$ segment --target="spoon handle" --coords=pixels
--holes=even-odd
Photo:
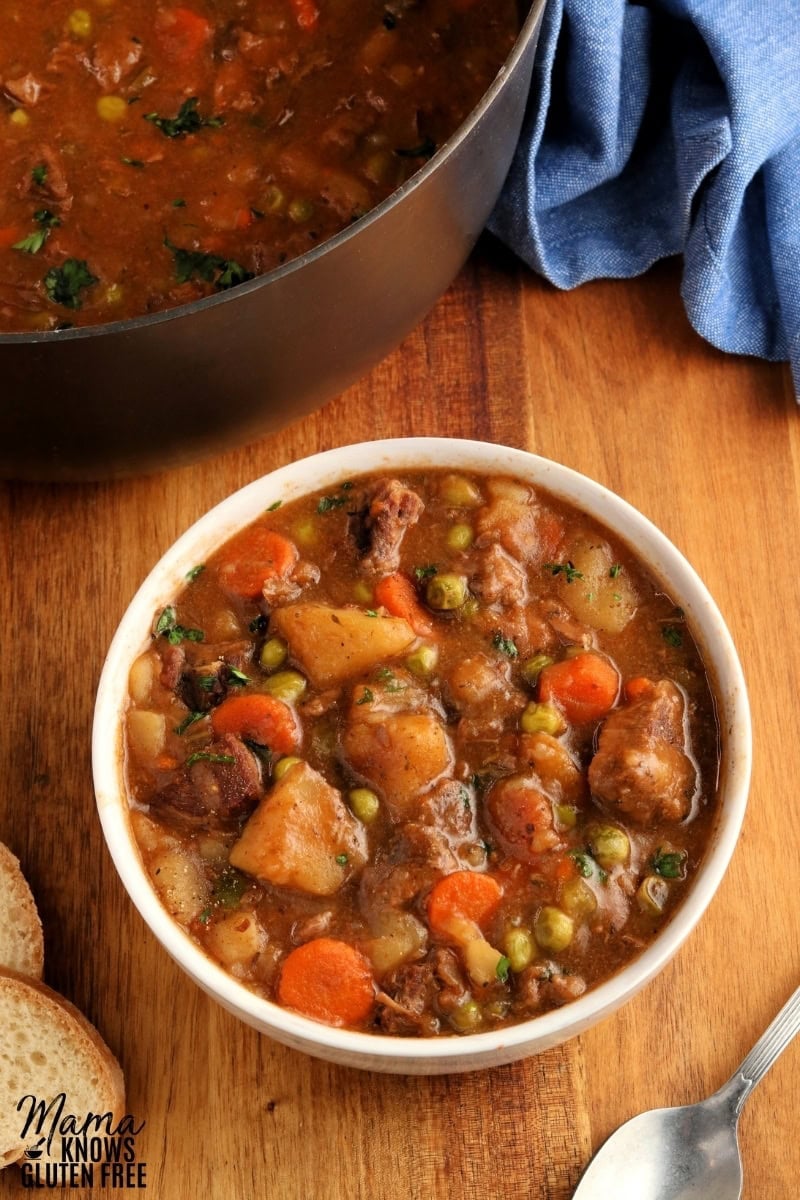
[[[763,1077],[790,1042],[800,1030],[800,988],[798,988],[789,999],[743,1061],[733,1078],[743,1077],[749,1084],[741,1098],[742,1103],[746,1096]]]

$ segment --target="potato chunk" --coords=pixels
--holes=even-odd
[[[372,616],[360,608],[336,608],[316,603],[301,603],[274,610],[271,616],[270,630],[287,640],[291,654],[315,687],[324,688],[339,685],[355,674],[366,672],[383,662],[399,655],[411,645],[416,636],[408,622],[400,618]]]
[[[297,762],[280,778],[250,818],[230,854],[231,865],[260,879],[315,895],[332,895],[366,860],[366,840],[363,828],[353,817],[343,802],[339,792],[305,762]]]
[[[451,770],[453,759],[451,747],[444,726],[432,711],[383,713],[380,720],[354,720],[349,723],[342,738],[343,753],[351,767],[382,794],[391,813],[396,817],[402,818],[413,814],[416,799],[443,775]]]
[[[575,569],[581,572],[582,578],[573,578],[571,583],[562,575],[557,586],[560,596],[576,618],[593,628],[612,633],[620,633],[635,614],[638,598],[624,571],[616,569],[610,548],[605,542],[584,542],[576,543],[572,548],[570,558]]]

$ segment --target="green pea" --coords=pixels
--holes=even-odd
[[[503,947],[511,969],[515,973],[521,973],[531,962],[535,953],[535,944],[531,933],[528,929],[521,927],[512,927],[506,933],[504,938]]]
[[[525,679],[531,686],[535,686],[538,681],[539,675],[544,668],[553,664],[555,660],[551,656],[544,654],[537,654],[523,663],[521,668],[522,674]]]
[[[669,884],[662,878],[655,875],[648,875],[643,880],[636,893],[637,901],[642,911],[652,916],[658,916],[662,915],[669,896]]]
[[[566,723],[562,714],[555,706],[547,703],[529,702],[520,717],[520,726],[523,732],[528,733],[544,732],[556,737],[566,730]]]
[[[561,890],[560,901],[561,906],[569,915],[577,920],[583,920],[592,915],[597,909],[597,900],[592,890],[582,878],[574,878],[566,882]]]
[[[291,670],[277,671],[264,682],[264,689],[271,695],[289,704],[294,704],[302,697],[307,688],[307,681],[299,672]]]
[[[455,610],[461,607],[467,598],[467,583],[463,576],[447,573],[434,575],[428,582],[426,589],[426,600],[430,607],[436,610],[443,611]]]
[[[470,999],[463,1002],[454,1009],[450,1016],[450,1022],[459,1033],[467,1033],[472,1032],[480,1026],[482,1018],[481,1009],[475,1000]]]
[[[260,201],[259,207],[266,213],[275,215],[281,212],[285,208],[286,202],[286,197],[283,191],[277,185],[270,185],[266,189]]]
[[[429,677],[435,669],[438,659],[438,648],[424,642],[408,655],[405,661],[407,667],[413,674],[423,678]]]
[[[273,768],[273,779],[276,781],[280,779],[295,765],[304,761],[296,756],[285,756],[277,761]]]
[[[268,639],[263,645],[260,653],[259,660],[261,667],[266,671],[275,671],[285,662],[288,652],[287,644],[280,638],[274,637]]]
[[[351,810],[357,818],[365,824],[369,824],[377,817],[380,807],[380,802],[376,792],[366,788],[356,788],[349,791],[348,799]]]
[[[446,540],[448,547],[453,550],[460,551],[465,551],[470,547],[474,539],[474,531],[470,525],[464,523],[460,523],[451,527],[448,532]]]
[[[540,948],[550,952],[557,953],[567,948],[573,939],[574,929],[574,920],[559,908],[549,905],[545,905],[539,910],[534,923],[534,933],[535,939]]]
[[[613,825],[598,825],[591,827],[588,833],[588,841],[594,858],[603,869],[608,870],[627,861],[630,855],[630,840],[624,831]]]
[[[295,223],[300,224],[308,222],[314,216],[314,205],[308,198],[296,198],[290,202],[287,210],[289,218]]]

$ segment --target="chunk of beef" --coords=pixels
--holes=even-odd
[[[589,766],[589,785],[594,799],[612,814],[619,812],[642,827],[660,821],[681,821],[691,810],[698,784],[697,767],[691,754],[685,723],[685,702],[683,694],[674,682],[665,679],[652,683],[632,701],[615,710],[606,718],[600,733],[598,748]]]
[[[133,39],[125,29],[112,29],[105,31],[94,47],[89,64],[89,68],[104,91],[110,91],[118,86],[122,80],[128,77],[142,58],[143,48],[141,41]]]
[[[527,574],[524,568],[497,542],[492,542],[475,550],[470,577],[472,592],[486,604],[498,604],[502,607],[509,608],[525,604],[528,596]]]
[[[396,480],[380,480],[367,496],[364,508],[359,512],[354,530],[357,543],[362,552],[362,565],[365,569],[382,575],[392,573],[398,569],[400,548],[407,529],[417,523],[425,505],[419,495]]]
[[[20,186],[22,191],[46,195],[66,208],[71,204],[72,196],[61,155],[49,146],[45,145],[38,148],[32,166],[44,168],[42,183],[36,183],[33,176],[33,167],[26,174]]]
[[[564,973],[559,966],[552,961],[542,960],[533,964],[522,972],[516,981],[513,1011],[519,1017],[561,1006],[577,998],[586,991],[586,983],[580,975]]]
[[[262,594],[266,603],[270,608],[290,603],[298,599],[304,588],[319,581],[320,575],[320,569],[314,564],[300,560],[296,564],[287,575],[274,574],[269,576],[263,581]]]
[[[435,828],[448,836],[453,843],[463,842],[473,836],[475,827],[473,806],[470,792],[464,785],[453,780],[447,780],[438,784],[420,801],[415,820],[421,825]]]
[[[475,526],[479,545],[498,543],[515,559],[525,563],[537,563],[548,557],[554,545],[551,521],[542,509],[532,488],[520,482],[500,478],[489,480],[485,486],[490,500],[476,514]]]
[[[180,645],[172,645],[168,643],[160,650],[161,671],[160,676],[160,684],[171,692],[176,692],[181,682],[186,666],[186,656],[184,648]]]
[[[385,1032],[396,1035],[431,1036],[440,1030],[439,1014],[447,1015],[468,998],[469,994],[455,952],[439,946],[423,962],[401,964],[384,979],[384,987],[377,997],[377,1022]]]
[[[247,673],[252,661],[254,647],[251,642],[243,640],[234,642],[209,645],[202,643],[189,643],[178,648],[184,651],[186,662],[175,688],[176,693],[192,711],[206,712],[222,701],[235,684],[231,684],[232,672]],[[167,651],[161,651],[161,657],[166,669],[165,656]],[[175,674],[173,666],[169,674]]]
[[[526,698],[511,683],[511,668],[508,660],[479,653],[465,658],[454,666],[445,682],[445,691],[448,701],[462,715],[458,733],[461,740],[471,742],[496,738],[511,717],[516,717],[525,706]]]
[[[240,739],[231,734],[212,742],[200,752],[202,756],[189,764],[161,791],[154,796],[151,802],[158,815],[180,827],[204,830],[224,830],[232,827],[255,808],[262,792],[262,773],[259,761]]]
[[[12,100],[21,105],[31,107],[36,105],[46,87],[33,73],[29,72],[24,75],[14,79],[5,79],[2,84],[2,89]]]

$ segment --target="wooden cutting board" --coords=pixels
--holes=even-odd
[[[637,1108],[698,1098],[719,1084],[800,977],[800,928],[795,881],[800,822],[793,796],[800,771],[800,659],[796,591],[800,436],[785,369],[726,358],[698,342],[679,309],[676,269],[670,265],[639,282],[597,285],[559,296],[487,243],[423,325],[370,376],[323,410],[252,446],[199,465],[144,479],[75,487],[0,483],[2,589],[0,837],[20,856],[39,903],[46,931],[46,977],[97,1024],[125,1067],[129,1112],[146,1124],[135,1146],[151,1198],[266,1196],[273,1200],[440,1200],[453,1198],[567,1200],[594,1145]],[[236,1021],[198,991],[162,951],[128,901],[105,850],[95,813],[89,762],[93,697],[107,644],[135,588],[165,548],[204,510],[246,482],[291,459],[365,436],[431,434],[482,438],[549,454],[615,488],[656,520],[700,568],[726,613],[742,650],[756,709],[757,775],[743,845],[711,911],[678,959],[642,996],[587,1035],[525,1062],[483,1073],[432,1079],[381,1076],[337,1068],[283,1048]],[[764,1083],[742,1125],[748,1164],[747,1200],[788,1200],[800,1175],[800,1151],[790,1129],[800,1108],[798,1057]],[[0,1195],[24,1194],[15,1168],[0,1175]],[[121,1194],[99,1187],[53,1190],[58,1197]]]

